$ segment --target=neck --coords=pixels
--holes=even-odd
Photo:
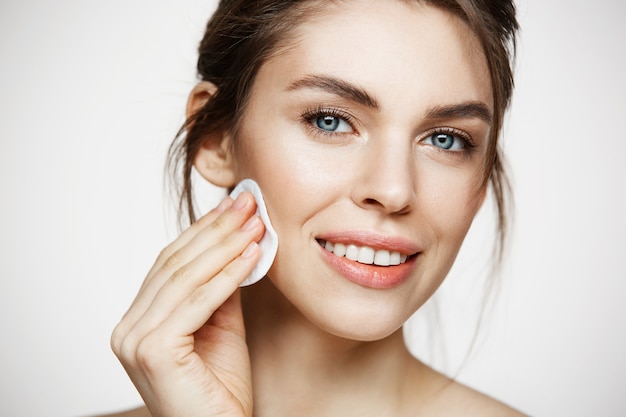
[[[381,340],[366,342],[350,340],[327,333],[306,319],[273,285],[269,279],[264,280],[242,291],[247,338],[251,358],[255,404],[255,416],[272,415],[386,415],[405,402],[402,398],[410,392],[414,395],[415,384],[408,383],[421,368],[406,349],[401,329]],[[380,406],[381,410],[376,410],[373,404]],[[363,413],[355,412],[361,408],[365,409]]]

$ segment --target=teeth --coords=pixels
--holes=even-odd
[[[363,247],[359,250],[359,254],[357,260],[359,263],[368,264],[373,264],[375,259],[375,251],[372,249],[368,247]]]
[[[401,260],[400,254],[397,252],[392,252],[390,256],[390,264],[393,265],[399,265]]]
[[[329,251],[333,252],[336,256],[341,257],[345,256],[346,252],[346,248],[345,245],[339,243],[334,245],[334,250],[329,250]],[[332,242],[331,245],[332,247]],[[328,246],[327,249],[328,251]]]
[[[374,258],[374,264],[383,266],[387,266],[390,265],[390,252],[386,250],[378,250],[380,251],[376,251]]]
[[[339,243],[334,243],[326,241],[320,241],[321,245],[328,251],[339,257],[345,257],[350,260],[365,264],[374,264],[380,266],[389,266],[398,265],[406,262],[408,255],[393,251],[391,252],[387,250],[375,250],[372,248],[365,246],[359,246],[352,244],[346,245]]]

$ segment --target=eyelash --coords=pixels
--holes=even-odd
[[[302,121],[315,135],[333,136],[357,133],[354,127],[354,117],[348,113],[342,110],[336,108],[320,106],[316,106],[304,112],[301,116]],[[443,149],[434,145],[430,145],[438,152],[443,152],[447,154],[469,156],[475,150],[476,146],[470,135],[463,131],[452,127],[438,127],[430,130],[421,136],[420,142],[439,134],[451,135],[463,141],[464,147],[460,150],[451,150]],[[315,124],[316,119],[327,116],[334,117],[348,123],[354,132],[334,132],[325,130],[318,127]]]
[[[354,127],[354,117],[348,113],[340,109],[321,106],[317,106],[306,111],[301,115],[301,119],[308,128],[312,130],[315,135],[332,136],[350,134],[356,134],[356,130]],[[316,119],[323,117],[328,117],[328,116],[336,118],[345,122],[352,128],[353,132],[334,132],[325,130],[318,127],[315,124]]]
[[[420,142],[439,134],[450,135],[459,139],[463,141],[464,147],[460,150],[451,150],[445,149],[438,147],[433,144],[431,146],[435,148],[439,152],[444,152],[450,154],[459,154],[465,156],[469,156],[475,150],[476,146],[472,139],[470,135],[463,131],[455,128],[449,127],[438,127],[430,130],[421,136]]]

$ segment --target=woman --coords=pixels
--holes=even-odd
[[[402,338],[402,324],[433,294],[448,272],[490,184],[494,186],[503,233],[503,176],[497,139],[513,87],[508,51],[517,29],[513,5],[507,1],[373,1],[257,1],[221,1],[201,43],[198,67],[202,81],[191,91],[187,110],[188,120],[170,156],[183,173],[182,205],[187,207],[192,225],[161,253],[134,302],[113,333],[112,346],[148,406],[122,414],[128,416],[340,416],[521,415],[506,406],[441,375],[410,355]],[[213,184],[230,189],[246,177],[258,182],[279,240],[278,253],[266,277],[255,285],[238,289],[262,255],[257,243],[266,231],[250,193],[227,199],[197,221],[192,206],[191,168]]]

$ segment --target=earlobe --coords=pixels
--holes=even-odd
[[[235,178],[232,161],[231,140],[229,132],[224,131],[220,129],[212,132],[203,139],[195,154],[193,164],[197,172],[204,178],[215,186],[228,188],[233,186],[235,182]],[[188,120],[204,107],[217,91],[216,86],[210,82],[202,81],[194,87],[189,96],[186,109],[186,114]],[[192,127],[188,125],[188,130]]]

